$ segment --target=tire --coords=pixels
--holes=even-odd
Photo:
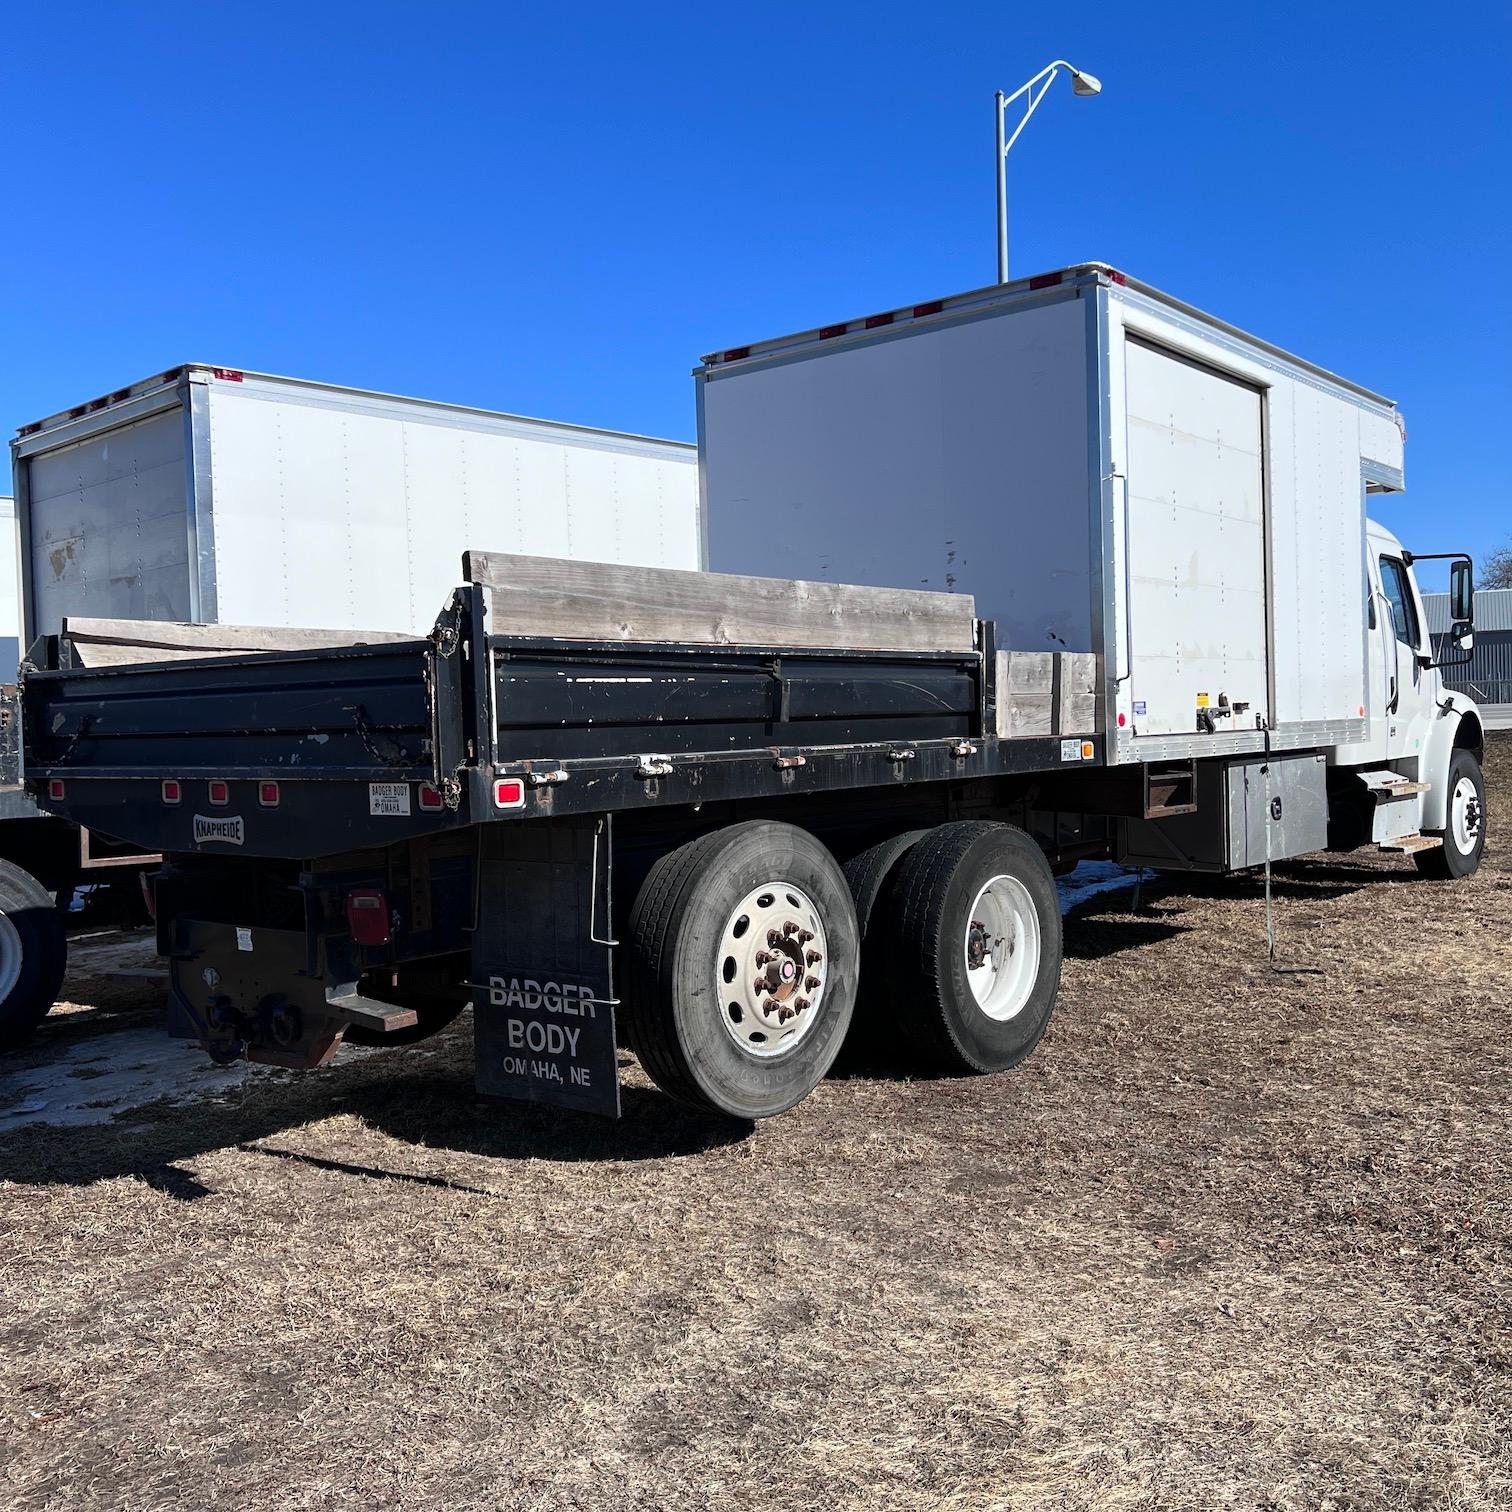
[[[63,916],[52,896],[35,877],[12,863],[0,859],[0,1050],[11,1050],[23,1045],[57,1000],[67,962],[67,944]]]
[[[1444,880],[1461,878],[1475,872],[1480,864],[1486,836],[1486,806],[1484,780],[1480,764],[1473,751],[1458,747],[1452,754],[1447,774],[1446,829],[1428,832],[1442,837],[1442,846],[1414,853],[1415,864],[1423,875]]]
[[[931,832],[927,829],[915,829],[890,837],[857,854],[844,864],[843,870],[855,907],[860,945],[859,989],[847,1046],[847,1061],[852,1050],[864,1056],[883,1048],[888,1030],[893,1028],[889,1004],[878,986],[884,981],[889,962],[884,943],[868,933],[877,906],[900,861],[918,841]]]
[[[1022,830],[998,822],[958,822],[941,826],[916,843],[899,863],[873,927],[887,939],[891,965],[884,981],[899,1031],[923,1060],[954,1072],[983,1073],[1006,1069],[1029,1054],[1045,1032],[1055,1004],[1061,970],[1062,940],[1059,900],[1051,869],[1038,845]],[[985,937],[1011,942],[1007,955],[987,947]]]
[[[842,872],[830,853],[808,833],[787,824],[760,821],[737,824],[700,838],[656,860],[640,889],[629,917],[623,999],[627,1041],[656,1085],[682,1103],[745,1120],[770,1117],[795,1105],[821,1081],[843,1044],[856,997],[858,943],[854,906]],[[769,985],[756,992],[757,977]]]

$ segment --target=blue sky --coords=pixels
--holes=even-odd
[[[0,431],[180,361],[201,360],[691,439],[693,361],[714,348],[977,286],[994,277],[991,97],[1062,55],[1104,79],[1102,97],[1075,100],[1064,82],[1041,109],[1010,160],[1014,272],[1101,258],[1399,400],[1409,423],[1408,494],[1381,513],[1417,549],[1488,548],[1512,534],[1505,476],[1512,404],[1512,302],[1506,293],[1512,178],[1512,6],[1378,3],[1091,7],[820,5],[606,6],[159,3],[12,8],[0,46],[0,92],[10,208],[0,252]]]

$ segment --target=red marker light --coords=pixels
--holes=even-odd
[[[208,785],[208,800],[211,805],[218,806],[226,806],[229,802],[229,784],[224,780],[211,780]]]
[[[181,783],[175,779],[164,779],[161,785],[161,792],[162,802],[168,806],[176,806],[181,802],[182,796]]]
[[[355,944],[369,946],[386,944],[390,937],[390,925],[389,910],[385,895],[380,889],[360,889],[348,894],[345,901],[345,911],[351,937]]]
[[[1058,286],[1063,280],[1060,272],[1038,275],[1030,278],[1029,283],[1030,290],[1036,290]]]
[[[496,780],[494,787],[494,800],[497,808],[512,809],[523,808],[525,801],[525,784],[522,778],[506,778]]]
[[[445,806],[443,796],[440,790],[431,784],[422,783],[419,785],[418,802],[419,809],[424,812],[438,812],[443,810]]]
[[[66,791],[66,786],[64,780],[55,778],[49,780],[49,796],[51,800],[60,801],[64,799]]]
[[[916,318],[942,312],[943,306],[943,301],[935,300],[919,304],[913,307],[913,316]]]
[[[259,803],[265,807],[274,807],[278,806],[280,799],[279,783],[272,781],[264,781],[259,784]]]
[[[1127,722],[1127,717],[1125,713],[1121,712],[1118,715],[1117,722],[1120,728],[1124,727]]]

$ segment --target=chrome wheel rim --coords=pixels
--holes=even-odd
[[[790,1053],[807,1037],[818,1018],[828,966],[826,936],[817,908],[804,892],[788,882],[776,878],[751,890],[732,911],[723,930],[714,965],[721,1020],[728,1035],[743,1052],[766,1060]]]
[[[1457,782],[1451,800],[1451,830],[1457,850],[1464,856],[1473,852],[1480,834],[1483,818],[1480,796],[1474,783],[1469,777],[1462,776]]]
[[[1028,889],[1018,879],[1001,874],[987,881],[975,897],[968,918],[963,948],[967,979],[975,1004],[986,1017],[1002,1023],[1015,1017],[1028,1003],[1038,974],[1042,945],[1038,914]]]

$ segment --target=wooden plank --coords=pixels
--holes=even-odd
[[[1091,652],[1058,653],[1057,721],[1055,733],[1059,735],[1085,735],[1094,733],[1098,727],[1098,656]]]
[[[96,667],[266,652],[297,651],[404,642],[415,638],[394,632],[309,629],[294,627],[269,627],[64,617],[60,634],[74,646],[77,660],[84,666]]]
[[[468,551],[462,560],[465,577],[491,590],[491,633],[608,641],[680,642],[874,651],[971,651],[975,649],[975,603],[970,595],[811,582]]]

